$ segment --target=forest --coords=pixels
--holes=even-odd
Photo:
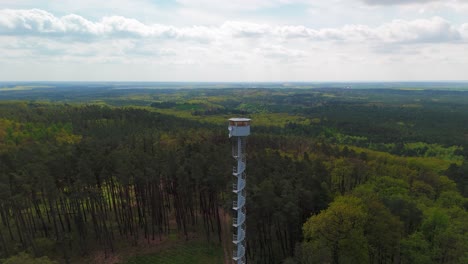
[[[232,117],[252,118],[252,132],[247,142],[247,263],[285,263],[289,264],[326,263],[338,264],[353,263],[389,264],[468,263],[468,84],[389,83],[379,84],[312,84],[170,83],[1,83],[0,88],[0,264],[27,263],[232,263],[232,170],[231,143],[228,137],[227,120]]]

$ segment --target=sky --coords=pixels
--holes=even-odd
[[[468,80],[468,0],[105,0],[0,0],[0,81],[180,81],[241,82],[268,81],[277,82],[312,81],[423,81]]]

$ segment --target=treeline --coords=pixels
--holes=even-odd
[[[468,231],[467,227],[468,215],[468,200],[461,195],[455,182],[431,169],[432,165],[430,160],[417,163],[412,160],[381,153],[372,153],[362,165],[360,175],[367,175],[368,179],[365,183],[356,185],[337,196],[328,208],[308,219],[303,227],[304,241],[291,262],[304,263],[451,263],[466,263],[468,259]],[[342,169],[349,161],[334,160],[332,178],[340,174],[339,181],[352,179],[352,167]],[[449,170],[458,171],[460,167],[452,165]]]
[[[230,220],[222,216],[229,215],[233,199],[230,148],[226,127],[200,123],[134,108],[113,108],[90,105],[84,106],[26,103],[0,104],[0,259],[25,251],[38,257],[47,255],[64,263],[99,249],[108,254],[125,245],[137,245],[160,239],[175,231],[187,240],[197,234],[214,243],[230,240],[221,230]],[[464,263],[468,246],[466,199],[460,193],[454,180],[461,183],[465,178],[466,165],[435,158],[407,158],[361,148],[332,144],[324,137],[311,138],[315,130],[289,123],[285,128],[251,127],[254,133],[248,138],[247,233],[247,256],[250,263],[426,263]],[[287,130],[295,130],[298,134],[287,135]]]
[[[122,240],[134,245],[165,236],[170,232],[177,232],[188,238],[194,232],[203,234],[210,241],[232,238],[221,237],[221,213],[229,214],[232,205],[230,144],[224,127],[209,127],[142,110],[91,106],[69,106],[34,104],[11,104],[2,114],[1,160],[0,186],[2,191],[0,199],[2,256],[6,257],[21,251],[27,251],[37,256],[62,254],[62,259],[66,262],[78,255],[87,255],[97,248],[109,253],[119,248]],[[311,212],[316,212],[326,207],[329,197],[313,174],[325,177],[324,165],[282,157],[278,152],[264,151],[268,148],[289,150],[299,144],[293,140],[265,135],[252,138],[249,144],[249,197],[249,222],[252,227],[249,234],[249,256],[259,261],[275,262],[293,254],[295,246],[302,238],[300,227]],[[284,185],[280,191],[262,190],[275,183],[280,178]],[[282,203],[288,204],[289,210],[273,212]],[[290,177],[292,167],[298,173],[294,178]],[[263,222],[267,216],[274,222]],[[176,222],[176,227],[171,227],[170,221]]]
[[[11,120],[4,119],[0,141],[0,214],[1,218],[0,239],[1,257],[7,257],[21,251],[28,251],[37,256],[49,254],[55,257],[61,254],[65,263],[78,255],[85,255],[99,248],[107,253],[114,251],[122,240],[135,245],[151,240],[160,239],[172,232],[179,232],[187,238],[195,231],[205,234],[208,240],[221,240],[220,206],[223,202],[221,193],[225,191],[229,176],[225,173],[229,167],[229,150],[226,137],[206,131],[185,130],[190,124],[142,110],[128,109],[114,109],[93,106],[79,107],[34,105],[13,106],[28,111],[17,116],[4,112]],[[54,129],[54,122],[70,122],[64,127],[73,127],[73,131],[66,129]],[[170,221],[176,221],[176,231],[172,225]],[[74,140],[62,140],[65,136]]]
[[[225,127],[211,127],[182,121],[178,119],[143,110],[87,106],[80,107],[36,104],[16,104],[3,113],[2,131],[8,131],[0,139],[2,145],[0,183],[1,188],[0,207],[1,220],[0,237],[2,242],[1,251],[3,258],[25,250],[39,257],[45,254],[55,257],[60,254],[65,263],[77,256],[89,254],[98,248],[107,254],[119,248],[122,240],[134,245],[163,237],[175,231],[189,239],[191,232],[201,234],[210,241],[232,240],[221,235],[222,214],[229,215],[233,200],[232,187],[230,144]],[[306,142],[270,135],[252,137],[249,143],[249,227],[249,258],[262,263],[277,262],[293,254],[297,243],[302,240],[301,225],[311,213],[325,208],[330,198],[321,181],[328,175],[322,162],[289,158],[267,149],[292,149]],[[284,202],[288,208],[278,210]]]

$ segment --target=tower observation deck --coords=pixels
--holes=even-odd
[[[232,144],[232,155],[238,165],[233,167],[233,176],[235,176],[235,180],[233,184],[233,191],[237,196],[233,203],[232,209],[234,210],[233,222],[233,226],[235,229],[233,237],[234,248],[233,255],[233,260],[238,264],[242,264],[246,263],[246,259],[245,255],[246,251],[246,210],[245,206],[246,198],[246,175],[245,171],[246,167],[246,138],[250,133],[250,119],[244,118],[231,118],[229,121],[229,138],[233,137]]]

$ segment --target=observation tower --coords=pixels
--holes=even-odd
[[[235,233],[233,236],[233,242],[235,245],[233,253],[233,260],[238,264],[242,264],[246,263],[246,259],[245,255],[246,251],[246,210],[245,206],[246,198],[246,175],[245,171],[246,167],[246,138],[250,133],[250,123],[251,119],[243,118],[231,118],[229,121],[229,137],[235,137],[232,141],[232,155],[237,162],[237,166],[233,166],[233,174],[236,178],[233,184],[233,191],[237,196],[233,203],[233,209],[235,212],[233,218],[233,226],[235,229]]]

